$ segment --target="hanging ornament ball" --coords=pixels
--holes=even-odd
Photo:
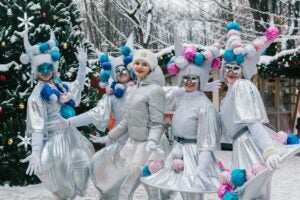
[[[12,145],[13,143],[13,139],[11,138],[9,138],[7,142],[9,144],[7,145]]]
[[[12,16],[12,10],[9,8],[7,11],[7,15],[10,16]]]
[[[42,12],[42,17],[46,18],[44,17],[46,17],[46,12]]]
[[[6,42],[4,41],[1,42],[1,47],[5,47],[6,46]]]
[[[68,45],[67,47],[67,43],[62,43],[63,49],[67,49]]]
[[[18,106],[19,109],[22,110],[26,107],[25,106],[23,102],[21,102]]]
[[[3,109],[0,105],[0,115],[3,111]]]

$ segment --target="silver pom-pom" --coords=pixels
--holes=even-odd
[[[244,48],[240,47],[233,49],[233,53],[236,55],[243,54],[244,56],[245,52]]]
[[[101,88],[107,88],[105,87],[109,84],[106,82],[100,82],[99,85]]]
[[[56,103],[58,101],[58,97],[54,94],[52,94],[49,98],[49,102],[52,104]]]
[[[175,59],[175,63],[178,68],[183,69],[189,64],[187,59],[184,58],[184,56],[180,56]]]
[[[119,89],[117,88],[125,90],[125,86],[123,84],[119,84],[119,83],[115,85],[115,89]]]
[[[20,57],[20,60],[22,64],[29,64],[30,60],[29,56],[28,55],[23,53]]]

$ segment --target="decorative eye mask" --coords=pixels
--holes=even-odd
[[[235,74],[240,74],[242,71],[241,67],[239,65],[233,64],[226,64],[225,69],[225,73],[229,73],[231,71]]]
[[[53,65],[48,63],[44,63],[38,66],[38,72],[42,74],[48,74],[52,72],[53,72]]]
[[[192,84],[196,84],[200,82],[199,77],[197,76],[192,76],[194,75],[190,76],[184,76],[183,79],[183,83],[187,83],[189,80]]]
[[[125,66],[121,65],[122,66],[118,66],[115,71],[117,76],[119,76],[123,74],[128,73],[128,70]]]

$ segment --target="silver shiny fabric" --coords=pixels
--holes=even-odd
[[[113,143],[97,152],[93,157],[90,164],[90,175],[93,182],[95,186],[101,193],[101,200],[113,200],[118,199],[121,184],[126,176],[127,172],[124,168],[124,163],[120,157],[120,151],[123,147],[125,143],[128,138],[128,133],[125,133]],[[125,114],[125,101],[128,90],[128,88],[122,98],[118,98],[113,95],[105,95],[98,101],[97,106],[90,110],[88,113],[94,124],[98,129],[104,131],[107,126],[108,121],[111,114],[113,114],[116,120],[117,125],[123,118]]]
[[[82,196],[85,195],[89,175],[88,168],[88,164],[94,152],[93,145],[83,136],[80,133],[76,128],[69,128],[52,132],[47,130],[47,122],[55,121],[59,117],[56,115],[60,113],[61,104],[57,103],[58,102],[52,104],[43,100],[40,96],[40,92],[44,85],[43,81],[39,81],[28,100],[27,117],[27,134],[42,133],[44,134],[44,142],[41,154],[41,162],[43,171],[37,175],[48,190],[49,190],[59,199],[67,200],[68,199],[73,199],[78,195]],[[75,82],[70,91],[74,92],[73,96],[75,101],[79,102],[80,92],[76,90],[77,87]]]
[[[268,119],[259,93],[254,84],[247,80],[243,79],[238,79],[231,87],[230,85],[226,95],[221,104],[220,113],[221,118],[224,129],[224,133],[233,140],[232,164],[231,169],[241,168],[248,169],[252,168],[256,163],[265,163],[262,152],[254,141],[253,135],[247,130],[238,137],[235,138],[235,135],[238,131],[247,126],[247,123],[267,123]],[[270,200],[271,179],[272,179],[273,172],[266,170],[266,172],[257,176],[244,186],[238,190],[239,199],[247,200],[260,199]],[[274,145],[281,150],[281,156],[287,156],[288,151],[284,150],[286,147],[273,141]],[[269,129],[265,128],[269,134],[276,134]]]
[[[198,156],[199,152],[204,150],[211,151],[217,149],[219,146],[219,140],[220,136],[219,132],[220,128],[220,123],[217,111],[212,104],[202,92],[198,91],[195,91],[190,93],[186,93],[180,101],[173,117],[172,125],[172,129],[174,136],[189,139],[196,139],[198,143],[186,143],[182,144],[175,141],[172,149],[166,160],[164,168],[151,176],[141,178],[141,180],[144,184],[166,190],[194,193],[205,193],[216,192],[219,186],[218,177],[220,173],[219,167],[213,154],[212,158],[210,167],[208,170],[208,175],[210,182],[209,184],[205,183],[197,174]],[[172,168],[173,154],[177,154],[177,152],[182,152],[184,164],[184,170],[180,173],[176,173]]]

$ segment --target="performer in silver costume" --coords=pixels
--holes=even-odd
[[[175,64],[180,69],[179,74],[180,85],[184,87],[177,89],[177,107],[174,114],[172,122],[172,134],[174,137],[174,142],[172,150],[166,160],[164,168],[150,176],[141,178],[142,182],[150,186],[157,187],[163,189],[181,192],[181,195],[184,200],[204,200],[203,193],[217,192],[219,185],[218,178],[220,170],[215,157],[213,151],[219,148],[220,134],[220,121],[217,110],[202,91],[208,90],[207,83],[210,69],[213,59],[219,56],[219,49],[215,46],[205,47],[204,53],[199,56],[207,55],[204,61],[200,64],[187,59],[187,56],[184,56],[189,49],[184,50],[183,46],[177,37],[175,37]],[[175,199],[176,192],[175,192],[167,198]],[[182,162],[181,171],[175,165]],[[167,199],[165,196],[161,199]]]
[[[73,105],[77,106],[80,102],[85,79],[85,71],[87,59],[87,55],[84,49],[78,47],[76,56],[79,63],[79,68],[76,80],[70,84],[62,83],[57,77],[57,71],[60,55],[53,32],[52,31],[50,41],[32,46],[30,46],[27,30],[24,35],[24,43],[26,54],[22,54],[21,58],[21,62],[25,64],[31,63],[32,75],[36,78],[38,78],[38,82],[28,100],[26,126],[27,124],[27,134],[31,134],[32,146],[32,153],[22,162],[30,162],[26,172],[29,175],[36,174],[49,191],[51,191],[58,199],[63,200],[74,199],[77,195],[84,196],[87,188],[87,182],[89,177],[88,164],[94,152],[92,144],[75,128],[71,127],[59,130],[55,130],[47,129],[47,122],[56,121],[60,114],[65,117],[69,117],[74,114]]]
[[[271,199],[271,179],[273,174],[273,170],[278,169],[281,159],[280,152],[276,147],[275,142],[271,139],[270,134],[276,134],[264,125],[269,122],[260,94],[255,86],[250,80],[252,76],[256,73],[256,65],[262,52],[269,46],[276,37],[270,38],[265,37],[258,39],[251,44],[243,45],[239,35],[239,26],[236,22],[232,22],[226,27],[228,28],[226,48],[223,55],[224,60],[221,70],[221,79],[225,80],[228,86],[228,90],[221,104],[220,113],[221,118],[224,129],[224,134],[228,135],[233,141],[232,169],[240,168],[245,169],[250,169],[256,164],[265,163],[268,169],[267,172],[253,179],[249,185],[239,192],[238,198],[243,200],[262,199],[266,200]]]
[[[109,133],[107,138],[110,140],[116,140],[128,131],[129,137],[124,146],[120,152],[120,156],[126,165],[122,166],[126,169],[126,176],[122,183],[118,199],[126,200],[128,199],[132,199],[134,192],[139,183],[139,179],[141,175],[141,169],[148,160],[151,153],[157,149],[160,140],[163,133],[164,119],[163,115],[164,111],[165,93],[162,87],[164,84],[164,77],[161,70],[158,66],[156,56],[149,50],[142,49],[135,52],[133,58],[133,68],[138,79],[136,84],[127,95],[125,104],[126,110],[126,115],[122,121],[112,130]],[[150,191],[151,196],[148,199],[155,199],[154,191]]]

